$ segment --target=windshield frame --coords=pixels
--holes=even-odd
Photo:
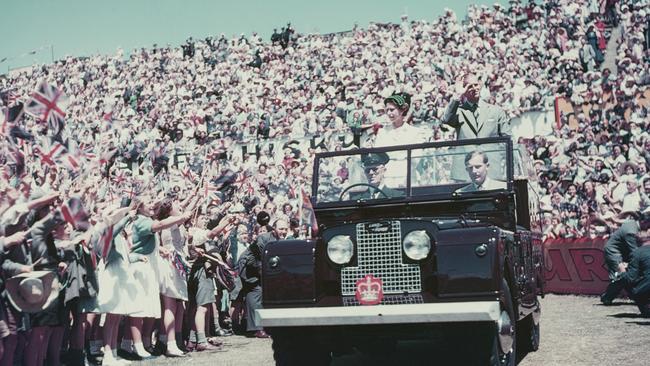
[[[312,187],[310,199],[313,207],[318,208],[347,207],[352,206],[382,204],[388,202],[402,201],[407,202],[415,201],[448,200],[456,200],[462,197],[489,197],[504,191],[503,189],[455,194],[443,193],[413,196],[411,175],[412,151],[418,149],[481,145],[488,144],[505,144],[506,170],[506,184],[508,188],[504,189],[509,192],[513,190],[513,143],[510,136],[485,138],[430,142],[421,144],[399,145],[389,147],[365,148],[341,151],[321,152],[315,155],[313,170]],[[317,202],[317,195],[319,184],[320,159],[343,156],[351,156],[370,153],[385,152],[392,152],[395,151],[406,151],[407,166],[405,196],[365,200],[348,200],[325,202]]]

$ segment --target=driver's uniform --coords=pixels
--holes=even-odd
[[[404,196],[404,192],[395,190],[383,184],[378,187],[379,190],[369,187],[365,190],[360,192],[350,192],[349,200],[369,199],[390,198],[395,197]],[[381,193],[382,191],[386,196]]]

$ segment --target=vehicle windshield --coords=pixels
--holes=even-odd
[[[365,149],[361,151],[349,151],[341,153],[328,153],[318,157],[318,171],[316,185],[316,203],[362,200],[366,201],[404,197],[431,195],[461,196],[477,192],[509,189],[508,182],[507,162],[513,159],[507,159],[509,141],[502,138],[487,140],[496,142],[481,143],[458,142],[434,143],[419,145],[406,146],[401,149]],[[514,163],[514,176],[521,175],[521,164]],[[410,186],[408,181],[410,172]]]

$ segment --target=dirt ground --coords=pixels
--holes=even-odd
[[[641,366],[650,364],[650,319],[639,317],[637,308],[631,302],[622,300],[609,307],[601,306],[597,297],[585,297],[562,295],[548,295],[542,301],[541,344],[538,351],[524,356],[518,365],[523,366],[552,365],[565,366],[607,366],[612,365]],[[136,363],[132,365],[190,365],[257,366],[274,364],[270,341],[234,336],[225,338],[226,346],[223,352],[207,354],[194,354],[180,359],[167,359],[163,357],[153,360]],[[437,345],[407,344],[399,346],[396,353],[380,361],[358,354],[345,356],[337,359],[331,364],[336,366],[389,364],[393,365],[414,364],[440,365],[463,364],[462,362],[448,362],[459,352],[442,343]]]

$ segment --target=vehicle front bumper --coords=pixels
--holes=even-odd
[[[459,302],[437,303],[392,305],[357,306],[294,308],[259,309],[255,311],[256,324],[266,327],[298,327],[321,326],[364,325],[408,324],[417,323],[447,323],[470,322],[495,322],[499,319],[500,313],[498,301],[477,301],[475,302]]]

